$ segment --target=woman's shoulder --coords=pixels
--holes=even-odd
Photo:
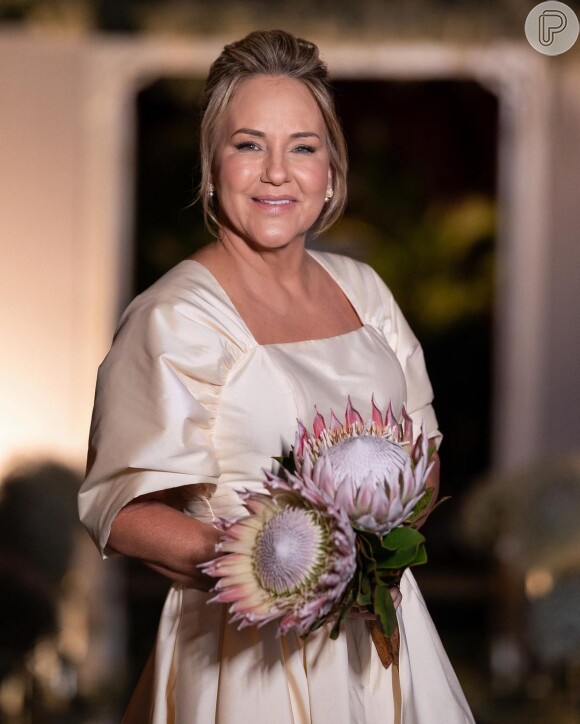
[[[178,306],[182,305],[181,312],[188,312],[192,315],[199,313],[206,313],[212,310],[216,315],[222,312],[223,301],[220,297],[219,288],[211,274],[205,267],[192,259],[185,259],[167,271],[150,286],[135,297],[128,306],[124,314],[133,313],[138,310],[152,309],[163,305]]]
[[[134,298],[121,316],[115,338],[130,336],[146,344],[163,344],[171,346],[201,346],[237,356],[253,346],[253,341],[229,300],[207,269],[195,261],[188,259],[177,264],[149,287]]]
[[[346,293],[353,305],[368,324],[378,323],[393,312],[393,305],[394,301],[392,293],[384,281],[370,265],[361,261],[341,254],[318,251],[308,251],[312,256],[329,272]]]

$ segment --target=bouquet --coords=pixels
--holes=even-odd
[[[229,603],[233,619],[242,627],[278,620],[278,636],[294,631],[303,637],[332,620],[331,638],[337,638],[346,615],[354,608],[372,613],[376,617],[370,631],[384,666],[396,659],[397,618],[389,587],[398,584],[405,568],[426,562],[425,540],[415,525],[431,501],[432,490],[425,483],[432,468],[432,452],[424,428],[413,445],[412,423],[404,408],[398,420],[390,404],[384,417],[372,399],[372,417],[366,424],[352,405],[349,396],[343,425],[331,411],[329,426],[317,410],[311,435],[300,421],[291,455],[277,459],[282,465],[278,476],[265,472],[264,493],[245,490],[240,493],[248,514],[218,521],[224,535],[217,549],[223,555],[200,566],[205,573],[218,578],[211,601]]]

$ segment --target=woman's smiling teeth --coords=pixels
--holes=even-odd
[[[296,202],[296,199],[288,197],[279,198],[257,197],[253,197],[253,201],[268,208],[273,209],[279,209],[288,208]]]

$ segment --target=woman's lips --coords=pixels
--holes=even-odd
[[[284,196],[260,196],[258,197],[253,197],[252,200],[256,205],[264,210],[275,213],[280,213],[292,208],[297,201],[294,197]]]

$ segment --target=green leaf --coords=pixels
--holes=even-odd
[[[443,504],[452,498],[452,496],[445,496],[437,501],[437,502],[433,507],[429,515]]]
[[[374,605],[374,612],[378,619],[380,627],[385,635],[391,636],[397,626],[397,620],[396,613],[389,588],[378,583],[375,590]]]
[[[356,602],[360,607],[372,606],[372,587],[368,576],[363,574],[362,569],[360,572],[358,591],[356,598]]]
[[[409,515],[406,520],[407,523],[411,523],[418,518],[419,518],[424,511],[428,506],[433,498],[434,490],[433,488],[426,488],[423,494]]]
[[[368,608],[372,607],[372,597],[370,592],[364,594],[360,593],[357,597],[356,601],[357,605],[363,608]]]
[[[399,583],[404,569],[391,569],[389,570],[377,570],[376,575],[376,581],[384,586],[391,586]]]
[[[382,539],[381,544],[383,548],[392,551],[396,551],[402,548],[415,547],[424,542],[426,538],[417,530],[409,526],[402,526],[392,530]]]
[[[326,623],[327,617],[322,617],[324,618],[319,619],[309,628],[307,633],[306,635],[312,633],[321,627]]]
[[[374,540],[367,534],[357,531],[356,535],[356,539],[358,550],[362,555],[371,560],[374,560],[373,548],[376,544],[377,539],[374,535]]]
[[[288,455],[282,456],[274,456],[273,459],[277,461],[288,473],[294,474],[296,470],[295,460],[294,456],[293,451],[290,451]]]
[[[386,552],[383,558],[377,561],[376,566],[376,570],[395,569],[401,569],[415,564],[415,560],[420,556],[420,550],[422,546],[424,549],[424,544],[420,543],[417,545],[405,548],[401,548],[396,551],[390,551]]]
[[[344,620],[351,606],[343,606],[340,611],[338,616],[331,630],[330,634],[330,638],[334,640],[338,638]]]

